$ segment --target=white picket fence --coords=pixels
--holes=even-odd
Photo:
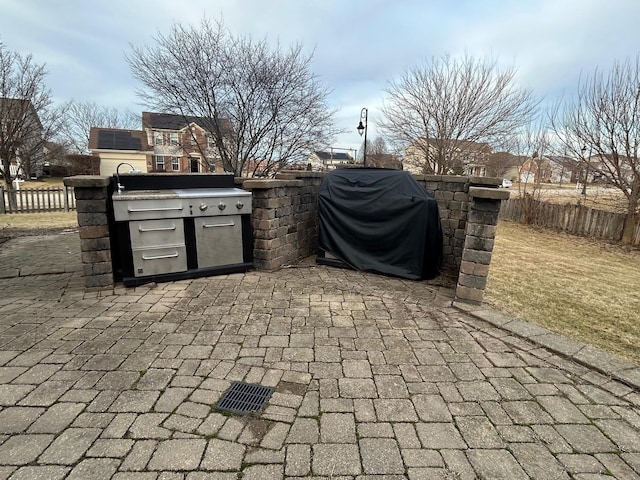
[[[4,186],[0,186],[0,214],[34,213],[43,212],[63,211],[66,212],[76,209],[75,197],[73,187],[23,188],[9,192]]]

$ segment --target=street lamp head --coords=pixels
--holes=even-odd
[[[365,126],[363,125],[362,121],[360,121],[358,126],[357,129],[360,136],[362,136],[365,130]]]

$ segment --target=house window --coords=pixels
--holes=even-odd
[[[164,171],[165,169],[164,157],[162,156],[154,156],[155,170],[160,171]]]
[[[160,132],[155,132],[154,137],[155,135],[154,141],[155,145],[162,145],[164,144],[163,139],[163,134]]]
[[[180,169],[179,158],[174,156],[171,157],[171,162],[172,170],[177,171],[181,170]]]
[[[212,149],[216,148],[216,144],[213,135],[210,135],[206,138],[208,138],[208,148]]]
[[[178,132],[171,132],[170,135],[170,145],[175,146],[177,146],[179,142],[178,141]]]

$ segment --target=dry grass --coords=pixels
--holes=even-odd
[[[59,177],[44,177],[37,180],[26,180],[20,183],[20,188],[48,188],[63,187],[63,178]]]
[[[72,228],[77,227],[77,214],[74,210],[73,212],[59,212],[37,213],[11,214],[0,215],[0,237],[3,231],[9,231],[18,230],[22,231],[27,230],[55,229]]]
[[[576,184],[564,184],[561,186],[557,184],[541,184],[540,191],[536,193],[542,201],[557,204],[581,204],[590,208],[618,213],[626,213],[628,206],[628,201],[622,192],[618,189],[611,186],[595,185],[588,185],[585,195],[582,195],[582,188],[576,189]],[[512,198],[516,198],[523,194],[525,190],[531,194],[533,190],[533,185],[528,185],[525,189],[525,184],[516,184],[510,189]]]
[[[640,253],[605,243],[545,230],[538,230],[512,222],[500,221],[485,298],[488,303],[509,314],[536,323],[556,332],[640,362]]]

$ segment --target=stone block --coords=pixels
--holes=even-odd
[[[103,213],[78,213],[78,224],[80,227],[87,226],[98,226],[107,225],[108,221],[107,218],[106,213],[102,212]]]
[[[473,223],[488,225],[497,225],[499,211],[481,211],[475,208],[475,205],[472,204],[468,216],[467,221]]]
[[[456,298],[462,301],[477,303],[481,303],[483,298],[484,290],[474,289],[476,288],[471,288],[458,284],[456,288]]]
[[[502,204],[500,200],[487,199],[483,198],[473,198],[471,204],[474,209],[480,211],[495,212],[499,212]]]
[[[487,251],[493,251],[494,244],[494,240],[486,238],[467,235],[464,244],[464,248],[476,250]]]
[[[492,240],[495,236],[497,230],[497,226],[493,225],[489,225],[474,223],[467,223],[467,235],[470,235],[478,237],[491,238]]]
[[[437,191],[436,191],[434,196],[438,202],[444,201],[448,201],[453,200],[454,196],[454,192],[452,191],[443,190],[439,190]]]
[[[110,238],[97,238],[95,239],[88,239],[81,241],[80,245],[82,252],[96,251],[105,250],[110,250]]]
[[[74,190],[74,196],[78,204],[80,201],[95,200],[103,200],[106,207],[107,192],[105,188],[80,188],[76,187]]]
[[[491,259],[491,252],[486,251],[482,251],[470,249],[464,249],[462,256],[462,261],[466,261],[476,263],[487,265],[490,265]]]
[[[77,201],[76,208],[77,213],[104,213],[107,209],[107,205],[104,199],[96,200],[87,200]]]
[[[103,262],[99,263],[83,264],[83,272],[85,276],[97,275],[106,274],[112,274],[112,266],[111,262]]]
[[[102,263],[111,262],[111,250],[96,250],[94,251],[81,252],[81,259],[84,264],[91,263]]]

